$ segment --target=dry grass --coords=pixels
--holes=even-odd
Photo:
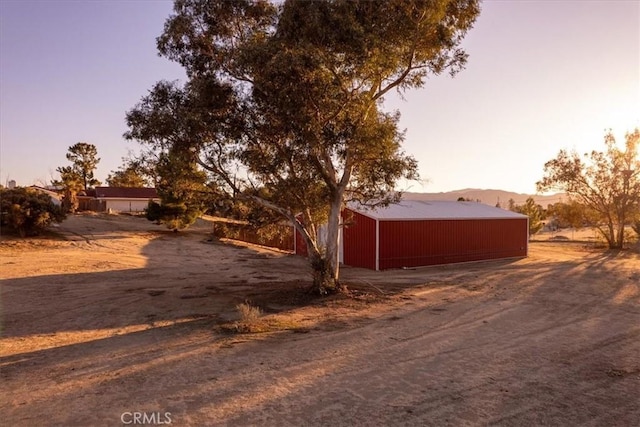
[[[239,334],[256,334],[287,331],[292,331],[298,333],[307,333],[310,329],[306,324],[293,316],[279,314],[265,315],[259,307],[255,306],[248,302],[236,305],[236,310],[239,317],[237,321],[230,323],[224,323],[219,326],[219,331],[224,333]]]
[[[253,306],[248,302],[247,302],[236,305],[236,310],[238,311],[240,318],[240,322],[245,323],[253,323],[259,319],[262,315],[262,310],[258,307]]]
[[[246,333],[267,332],[261,319],[263,314],[261,308],[254,306],[249,302],[245,302],[237,305],[235,307],[239,317],[239,320],[233,324],[232,330],[241,333]]]

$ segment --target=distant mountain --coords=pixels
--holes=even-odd
[[[559,193],[551,195],[545,195],[525,194],[506,191],[502,190],[482,189],[463,189],[448,192],[432,193],[417,193],[407,192],[403,193],[403,199],[410,200],[420,200],[425,201],[434,200],[447,200],[454,201],[461,197],[475,201],[478,200],[482,203],[489,205],[494,206],[499,202],[502,208],[507,208],[509,199],[513,199],[518,206],[524,204],[527,198],[532,197],[536,202],[545,208],[550,204],[568,200],[567,194]]]

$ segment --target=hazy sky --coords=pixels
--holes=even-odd
[[[481,15],[463,43],[470,57],[466,69],[452,79],[447,76],[431,78],[422,89],[405,94],[405,101],[396,96],[388,97],[385,106],[402,111],[401,127],[408,129],[404,149],[418,159],[422,178],[429,182],[410,185],[409,191],[438,192],[472,187],[535,192],[535,182],[542,177],[544,163],[555,156],[562,147],[584,152],[601,148],[605,129],[612,128],[621,143],[625,132],[640,126],[640,1],[571,1],[549,0],[527,1],[484,1]],[[173,7],[169,1],[0,1],[0,179],[3,185],[10,178],[22,185],[51,181],[57,166],[68,165],[65,155],[68,147],[81,140],[95,144],[101,159],[96,176],[103,181],[110,171],[117,169],[129,149],[135,150],[138,145],[123,140],[125,113],[160,79],[185,79],[181,68],[156,54],[155,41]]]

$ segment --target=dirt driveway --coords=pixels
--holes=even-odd
[[[555,425],[628,426],[640,424],[640,256],[629,252],[604,253],[569,244],[534,243],[527,259],[381,272],[344,268],[343,277],[355,291],[353,298],[334,297],[313,300],[303,290],[310,277],[304,259],[268,249],[210,241],[206,221],[177,236],[139,218],[116,216],[74,216],[58,229],[68,240],[0,241],[1,307],[0,364],[0,424],[15,426],[54,425],[66,426],[155,424],[188,425],[368,425]],[[262,309],[268,333],[231,334],[221,327],[237,320],[236,305],[247,300]]]

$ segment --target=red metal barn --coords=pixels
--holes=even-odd
[[[372,210],[350,207],[343,212],[343,227],[341,235],[340,261],[347,265],[379,270],[484,260],[527,256],[528,244],[528,216],[474,202],[422,201],[403,201],[390,207]],[[298,237],[295,253],[306,254],[306,248]]]

